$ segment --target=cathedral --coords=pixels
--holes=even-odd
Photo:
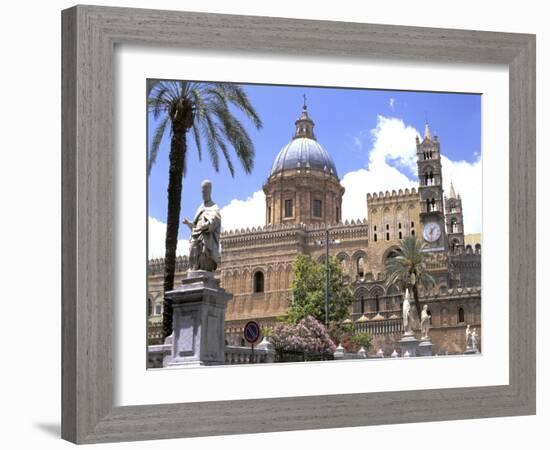
[[[324,262],[327,242],[330,255],[336,257],[354,294],[354,301],[350,313],[357,330],[373,334],[373,346],[368,353],[376,353],[380,348],[387,355],[391,354],[402,334],[401,311],[403,293],[395,286],[385,287],[385,261],[393,255],[401,239],[414,234],[426,243],[427,268],[437,284],[429,289],[420,289],[420,303],[428,305],[434,354],[444,355],[462,353],[465,348],[465,330],[467,323],[481,335],[481,252],[480,235],[464,235],[462,201],[451,182],[447,196],[444,190],[439,140],[426,123],[423,139],[416,138],[418,187],[368,194],[365,199],[369,217],[356,221],[342,221],[342,199],[346,192],[340,181],[337,169],[329,153],[316,139],[313,122],[305,104],[300,116],[296,121],[294,137],[278,152],[263,187],[266,205],[265,225],[256,228],[224,231],[221,237],[221,263],[217,271],[222,287],[234,295],[227,305],[225,325],[226,341],[232,345],[244,345],[242,329],[248,320],[255,319],[263,327],[271,326],[280,318],[285,316],[291,299],[294,261],[299,254],[307,254],[319,262]],[[150,344],[159,341],[162,317],[162,288],[163,260],[150,260],[148,266],[148,334]],[[186,257],[178,257],[177,271],[186,271]]]

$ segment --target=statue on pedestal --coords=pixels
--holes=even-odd
[[[221,216],[219,207],[211,199],[212,183],[208,180],[202,181],[202,192],[203,202],[198,209],[192,222],[186,218],[182,222],[191,229],[189,263],[189,270],[203,270],[211,272],[215,271],[220,261],[219,243],[221,228]]]
[[[430,316],[428,313],[428,305],[424,305],[423,309],[421,313],[421,331],[422,335],[421,339],[425,340],[429,339],[428,332],[429,334],[430,324]]]
[[[475,328],[474,327],[470,335],[471,339],[471,348],[476,351],[478,350],[477,348],[478,340],[478,336]]]
[[[405,334],[412,334],[412,313],[410,301],[410,296],[409,291],[407,288],[406,291],[405,296],[403,304],[403,329]]]
[[[468,324],[465,331],[466,343],[466,350],[468,350],[472,348],[472,344],[471,346],[472,341],[471,336],[470,325]]]

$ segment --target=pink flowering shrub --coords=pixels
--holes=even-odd
[[[324,325],[311,316],[307,316],[296,324],[279,323],[275,325],[270,335],[270,340],[277,351],[293,351],[309,353],[334,353],[336,347],[329,335]]]

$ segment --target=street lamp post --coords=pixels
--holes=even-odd
[[[317,241],[316,242],[317,245],[325,245],[325,274],[326,278],[325,291],[325,325],[328,326],[329,318],[328,307],[329,309],[329,300],[330,278],[329,253],[329,244],[337,244],[341,242],[338,240],[331,240],[329,237],[330,229],[327,227],[325,230],[325,240]]]

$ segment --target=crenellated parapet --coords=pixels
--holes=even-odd
[[[287,244],[294,245],[304,242],[306,225],[302,224],[277,224],[275,225],[254,227],[250,228],[226,231],[222,233],[220,241],[222,252],[238,248],[248,248],[261,246],[278,245],[283,245]]]
[[[470,287],[460,287],[433,289],[427,290],[423,292],[420,298],[421,302],[428,302],[432,301],[443,302],[451,300],[463,299],[478,298],[481,296],[481,286],[472,286]]]
[[[418,201],[418,191],[414,187],[410,190],[407,188],[403,190],[403,189],[388,191],[381,191],[378,193],[367,193],[367,201],[368,205],[385,205],[389,203],[396,203],[404,201]]]
[[[368,222],[366,218],[353,220],[347,220],[341,223],[334,225],[329,228],[330,232],[330,239],[333,240],[343,242],[347,242],[359,239],[366,241],[368,237]],[[314,226],[306,228],[307,234],[307,241],[310,245],[319,241],[323,241],[326,237],[326,228],[323,224],[319,226]]]
[[[279,224],[234,230],[229,230],[222,233],[221,238],[221,242],[222,252],[238,248],[247,247],[292,244],[298,243],[303,244],[311,243],[316,240],[325,240],[326,224],[322,223],[306,224],[300,224]],[[342,241],[368,237],[368,223],[366,218],[354,220],[347,220],[338,224],[330,226],[330,238]]]
[[[153,259],[149,259],[147,267],[149,275],[153,275],[160,274],[164,273],[165,258],[157,258]],[[189,266],[188,256],[177,256],[175,264],[175,272],[183,272],[187,270]]]

